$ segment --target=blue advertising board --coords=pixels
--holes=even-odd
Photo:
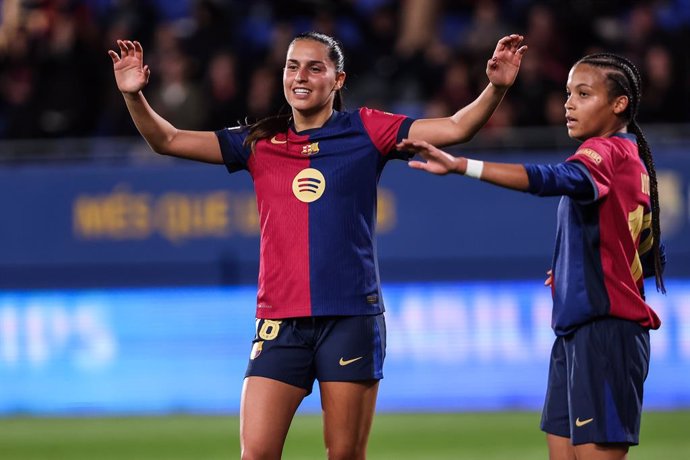
[[[255,287],[203,287],[51,291],[8,291],[0,293],[0,414],[45,414],[238,413],[243,373],[248,360],[254,329]],[[540,409],[544,395],[549,353],[554,337],[550,327],[550,294],[540,281],[511,282],[415,283],[389,284],[383,287],[387,308],[388,347],[378,406],[381,411],[430,411]],[[663,328],[652,332],[652,361],[645,391],[645,408],[690,408],[690,283],[669,279],[667,297],[653,292],[648,299],[663,319]],[[304,401],[303,410],[319,412],[318,390]]]
[[[252,184],[246,171],[229,175],[224,167],[178,161],[139,165],[95,165],[21,166],[0,168],[0,255],[0,288],[22,288],[251,284],[256,282],[259,246],[259,226]],[[539,198],[459,177],[437,177],[407,168],[403,161],[394,161],[383,171],[379,192],[377,243],[382,279],[389,281],[538,278],[549,266],[554,243],[556,198]],[[690,158],[681,151],[656,151],[662,208],[662,228],[669,255],[668,276],[690,277]],[[563,160],[566,154],[515,153],[483,156],[489,160],[552,163]]]

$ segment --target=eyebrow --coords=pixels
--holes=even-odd
[[[326,65],[324,61],[316,60],[310,60],[305,62],[309,65],[316,64]],[[290,58],[286,60],[289,63],[300,63],[300,61],[298,59]]]
[[[575,89],[578,89],[582,87],[591,88],[592,88],[592,86],[588,84],[584,83],[580,83],[575,86]],[[569,87],[566,83],[566,89],[570,88]]]

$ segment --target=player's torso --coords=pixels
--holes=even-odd
[[[612,148],[616,149],[613,175],[607,196],[593,203],[582,203],[567,197],[562,197],[558,210],[558,240],[554,263],[556,275],[554,298],[554,320],[556,328],[560,327],[562,332],[575,325],[585,322],[594,317],[612,315],[645,322],[648,308],[641,296],[639,289],[642,273],[637,253],[640,242],[640,235],[645,225],[649,226],[649,179],[645,168],[638,155],[636,144],[622,139],[613,139]]]
[[[335,206],[342,205],[371,190],[371,186],[376,184],[382,164],[382,159],[364,131],[353,127],[338,132],[331,130],[327,131],[315,130],[304,133],[280,133],[270,138],[258,142],[248,164],[260,206],[276,207],[300,203],[310,204],[322,200]]]
[[[384,161],[355,114],[340,114],[339,119],[323,128],[297,133],[289,131],[258,142],[247,164],[254,181],[262,235],[258,312],[263,317],[274,317],[378,313],[382,308],[379,298],[378,277],[373,243],[376,211],[376,186]]]

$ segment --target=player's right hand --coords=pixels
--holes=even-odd
[[[449,173],[456,172],[457,164],[461,160],[465,161],[467,160],[457,158],[437,148],[425,141],[421,140],[404,139],[396,145],[397,150],[412,152],[421,156],[424,161],[413,160],[408,162],[408,166],[412,168],[421,170],[438,175],[444,175]]]
[[[553,273],[551,269],[550,269],[545,273],[547,274],[547,278],[544,283],[545,286],[551,286],[553,283]]]
[[[147,84],[149,80],[150,72],[148,65],[143,65],[143,49],[141,45],[138,41],[121,40],[116,40],[120,50],[120,56],[113,50],[107,51],[113,62],[113,68],[118,89],[123,93],[137,93],[143,89]]]

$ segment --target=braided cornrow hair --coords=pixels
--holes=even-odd
[[[641,78],[638,70],[631,61],[619,55],[608,53],[598,53],[585,56],[575,64],[581,63],[607,69],[606,77],[610,96],[614,98],[623,95],[627,96],[629,101],[627,108],[621,115],[627,123],[628,130],[637,137],[639,154],[645,164],[650,180],[650,195],[652,210],[652,229],[654,266],[657,291],[666,292],[662,274],[663,269],[661,260],[660,249],[661,234],[660,225],[660,211],[657,180],[653,157],[648,143],[636,119],[641,96]]]

